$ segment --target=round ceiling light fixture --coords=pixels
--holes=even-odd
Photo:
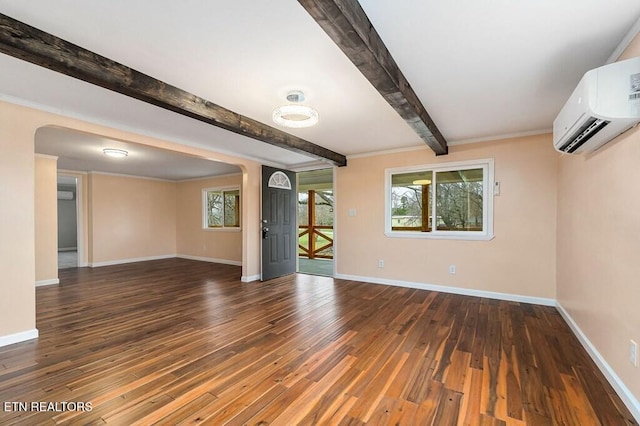
[[[120,149],[110,148],[103,148],[103,153],[108,156],[116,158],[120,158],[127,157],[128,155],[128,151]]]
[[[288,93],[286,99],[293,104],[286,105],[276,108],[273,112],[272,118],[275,123],[281,126],[292,128],[303,128],[312,126],[318,123],[318,114],[316,110],[310,107],[300,104],[305,98],[303,92],[296,90]]]

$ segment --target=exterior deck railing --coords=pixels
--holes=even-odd
[[[318,258],[333,259],[333,226],[309,225],[301,225],[299,228],[299,256],[306,257],[310,259]],[[306,235],[308,235],[306,246],[300,243],[300,238]],[[317,237],[320,237],[325,240],[323,245],[317,246]],[[327,232],[329,229],[331,232]]]

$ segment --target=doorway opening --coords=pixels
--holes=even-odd
[[[78,183],[76,177],[58,175],[57,180],[57,191],[58,245],[58,269],[73,268],[78,267],[78,222]]]
[[[54,265],[59,268],[95,267],[175,257],[241,266],[244,251],[242,227],[217,226],[204,222],[209,208],[218,208],[218,204],[206,205],[205,191],[221,189],[236,202],[237,196],[229,191],[231,187],[243,189],[243,170],[237,165],[224,163],[189,153],[121,140],[59,127],[42,127],[36,132],[34,153],[57,157],[57,175],[48,192],[58,190],[56,202],[58,224],[39,231],[43,240],[53,241],[36,261],[36,267]],[[119,159],[107,156],[103,150],[108,147],[128,151],[128,156]],[[242,221],[244,217],[239,212],[244,204],[240,199],[231,219]],[[57,280],[58,275],[43,277],[50,281]],[[54,176],[47,176],[49,182]]]
[[[333,186],[333,169],[323,169],[297,173],[298,186],[298,272],[309,274],[327,276],[334,276],[334,241],[335,237],[334,220],[335,200]]]

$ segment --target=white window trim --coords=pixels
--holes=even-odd
[[[286,174],[281,171],[275,171],[270,177],[268,181],[268,188],[276,188],[280,189],[291,190],[292,188],[291,182],[289,178]]]
[[[385,169],[385,236],[395,238],[442,239],[453,240],[490,240],[494,238],[493,222],[494,212],[494,158],[420,165]],[[483,231],[442,231],[434,230],[430,232],[402,231],[393,231],[391,225],[391,179],[394,174],[422,171],[434,171],[434,184],[436,177],[436,172],[440,172],[472,168],[483,168],[483,213]],[[435,199],[431,201],[435,204]]]
[[[242,220],[240,220],[240,225],[237,227],[232,227],[224,226],[224,219],[223,222],[223,226],[219,227],[209,227],[207,217],[208,213],[207,209],[208,207],[207,192],[216,192],[233,191],[238,190],[240,198],[240,208],[242,205],[242,190],[240,185],[233,185],[231,186],[216,187],[206,188],[202,189],[202,210],[202,226],[203,230],[207,231],[220,232],[240,232],[242,228]],[[240,212],[241,216],[242,219],[242,212]]]

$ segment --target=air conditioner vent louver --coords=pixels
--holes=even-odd
[[[590,117],[569,139],[563,146],[559,148],[560,151],[568,153],[573,153],[597,133],[610,123],[610,121],[599,119],[594,117]]]

